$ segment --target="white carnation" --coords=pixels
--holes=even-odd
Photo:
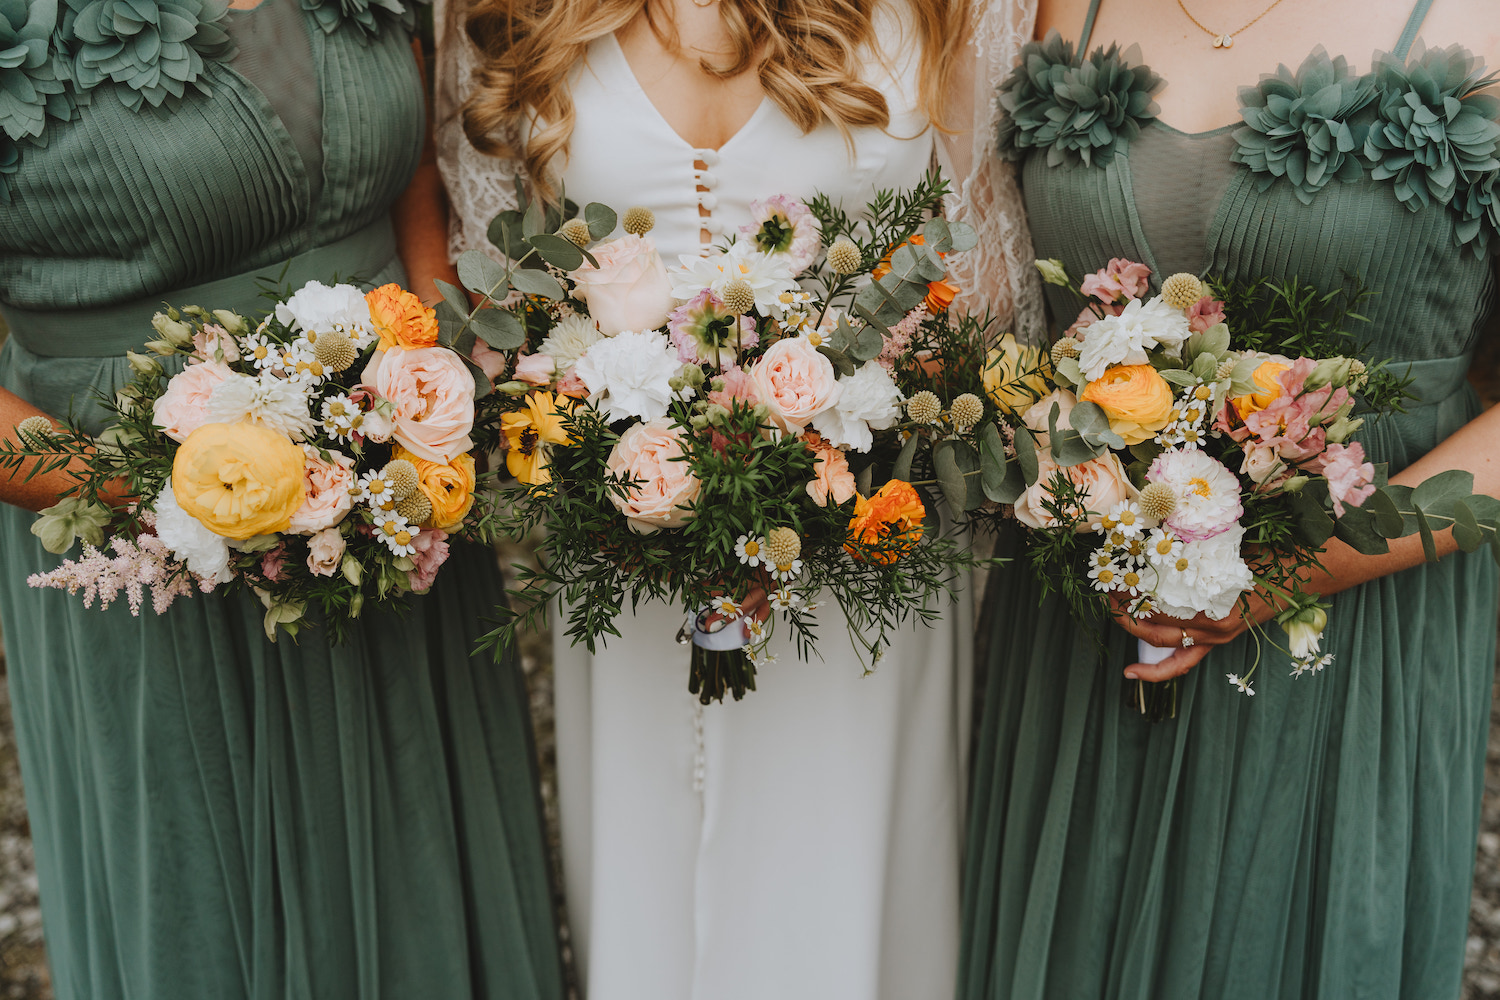
[[[557,373],[565,373],[572,368],[589,348],[604,338],[594,321],[585,316],[574,314],[563,318],[552,329],[538,347],[538,353],[549,356],[553,359]]]
[[[316,280],[310,281],[284,302],[276,304],[276,316],[278,321],[295,330],[318,333],[340,330],[350,334],[360,348],[368,346],[369,339],[373,336],[370,312],[364,294],[354,285],[341,284],[330,287]]]
[[[1216,620],[1224,618],[1233,611],[1239,596],[1254,586],[1253,575],[1239,553],[1245,528],[1237,525],[1212,537],[1184,545],[1180,559],[1175,563],[1158,567],[1153,591],[1161,613],[1176,618],[1190,619],[1201,612]]]
[[[219,583],[227,583],[234,577],[229,565],[230,553],[228,539],[211,531],[177,504],[169,476],[154,504],[156,534],[178,559],[184,562],[190,571],[201,577]]]
[[[256,378],[235,374],[214,389],[208,404],[210,422],[232,423],[244,419],[259,422],[296,442],[312,436],[314,424],[309,407],[308,387],[299,381],[282,379],[270,374]]]
[[[604,413],[608,422],[635,417],[647,422],[664,418],[674,394],[668,383],[683,367],[667,336],[653,331],[637,332],[627,330],[592,345],[576,363],[575,373],[589,389],[588,403]],[[693,390],[687,389],[683,398],[690,396]]]
[[[764,315],[780,315],[783,305],[780,297],[799,288],[792,275],[788,254],[768,254],[755,249],[750,241],[733,243],[726,251],[709,257],[687,254],[679,256],[680,266],[669,270],[673,296],[686,303],[707,287],[721,296],[726,285],[736,279],[745,281],[751,288],[757,310]]]
[[[1086,327],[1080,351],[1079,364],[1086,379],[1092,381],[1101,377],[1108,367],[1119,364],[1138,365],[1148,363],[1147,352],[1156,348],[1174,356],[1191,333],[1188,321],[1183,313],[1168,306],[1158,296],[1148,301],[1131,300],[1119,316],[1107,315]]]
[[[834,404],[811,418],[813,426],[832,446],[864,452],[869,450],[873,443],[872,431],[887,429],[900,419],[903,396],[885,368],[874,361],[868,361],[852,375],[839,380],[840,391]]]

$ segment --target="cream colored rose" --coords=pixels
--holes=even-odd
[[[336,451],[329,452],[332,461],[324,460],[318,449],[303,444],[306,461],[304,468],[304,503],[290,518],[290,530],[297,533],[312,534],[338,524],[353,506],[349,490],[354,484],[353,459]]]
[[[1023,422],[1027,428],[1039,432],[1036,439],[1038,449],[1050,448],[1049,431],[1051,410],[1056,404],[1059,410],[1057,424],[1059,430],[1071,429],[1071,413],[1078,401],[1073,392],[1065,389],[1056,389],[1044,396],[1026,409],[1022,416]]]
[[[346,546],[345,541],[336,527],[328,527],[316,533],[309,538],[307,564],[309,571],[316,575],[331,577],[339,568]]]
[[[700,490],[700,483],[691,473],[687,462],[673,460],[682,455],[680,431],[664,419],[632,425],[619,439],[607,460],[606,470],[622,478],[639,481],[625,495],[611,494],[611,500],[627,518],[631,528],[643,534],[649,534],[661,529],[681,526],[694,516],[692,506]]]
[[[1019,522],[1036,529],[1056,529],[1060,524],[1044,503],[1052,499],[1051,483],[1058,472],[1064,473],[1080,492],[1089,512],[1104,513],[1120,501],[1137,499],[1140,493],[1131,483],[1117,456],[1111,452],[1091,461],[1067,468],[1060,467],[1048,455],[1039,454],[1039,479],[1025,491],[1015,504],[1015,516]],[[1090,531],[1088,515],[1083,514],[1076,528],[1079,532]]]
[[[627,235],[592,248],[590,252],[598,263],[597,269],[586,262],[571,274],[577,284],[575,294],[588,306],[589,314],[607,337],[626,330],[645,331],[662,327],[675,303],[666,270],[652,240],[634,235]]]
[[[841,389],[831,362],[803,337],[786,337],[773,344],[748,372],[756,398],[765,405],[773,423],[785,432],[800,433],[813,418],[837,402]]]
[[[393,438],[410,451],[430,461],[445,464],[474,447],[469,435],[474,419],[474,379],[468,368],[454,352],[443,348],[416,348],[407,350],[391,349],[377,352],[363,374],[363,382],[392,405]]]
[[[194,431],[209,421],[208,405],[215,388],[227,380],[234,372],[226,365],[216,361],[190,365],[170,380],[164,393],[153,402],[153,424],[174,441],[181,443]]]

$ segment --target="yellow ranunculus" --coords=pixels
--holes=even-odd
[[[284,435],[256,423],[241,421],[232,424],[206,423],[189,435],[176,454],[172,471],[172,487],[179,506],[213,532],[224,537],[239,539],[288,530],[290,516],[304,504],[304,451]]]
[[[447,464],[435,463],[421,458],[398,445],[392,451],[392,460],[404,459],[412,463],[416,470],[420,488],[431,504],[433,512],[425,526],[445,531],[451,531],[460,525],[472,507],[476,475],[474,460],[468,452],[461,454]]]
[[[1103,409],[1110,422],[1111,430],[1124,439],[1127,445],[1138,444],[1154,436],[1171,418],[1174,396],[1169,384],[1149,365],[1120,365],[1108,369],[1100,378],[1088,383],[1079,397],[1081,401],[1093,402]]]
[[[536,391],[527,395],[527,409],[503,414],[501,427],[509,446],[507,453],[507,468],[517,481],[527,486],[547,484],[551,478],[548,453],[552,445],[567,444],[570,440],[562,424],[574,405],[571,401],[547,391]]]
[[[1000,340],[997,347],[989,351],[983,376],[984,388],[994,404],[1006,414],[1015,414],[1025,410],[1050,390],[1045,376],[1048,358],[1039,347],[1019,345],[1012,333],[1006,333]]]
[[[438,330],[434,309],[424,306],[416,295],[393,283],[381,286],[366,294],[366,298],[375,332],[379,335],[381,350],[398,347],[409,350],[436,346]]]
[[[1275,360],[1267,360],[1258,366],[1253,373],[1253,379],[1260,391],[1236,397],[1231,397],[1230,403],[1241,422],[1249,415],[1264,409],[1282,394],[1283,389],[1278,379],[1281,373],[1288,371],[1291,365]]]

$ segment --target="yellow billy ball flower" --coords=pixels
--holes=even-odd
[[[172,487],[179,506],[216,534],[236,540],[288,530],[290,516],[304,503],[304,452],[287,437],[261,425],[242,420],[232,424],[208,423],[195,430],[180,447],[173,463]]]
[[[646,236],[655,226],[655,219],[654,214],[650,209],[640,206],[634,206],[626,209],[621,222],[622,228],[626,233],[640,237]]]
[[[445,465],[427,461],[397,445],[392,452],[393,462],[403,460],[411,463],[417,475],[420,491],[431,506],[430,519],[427,526],[444,531],[450,531],[460,526],[472,507],[476,475],[474,461],[470,454],[463,453]]]
[[[1192,307],[1203,297],[1202,284],[1196,276],[1185,272],[1171,275],[1163,283],[1161,292],[1163,301],[1171,308],[1184,311]]]
[[[563,223],[557,234],[568,240],[581,249],[586,247],[590,241],[591,235],[587,224],[583,219],[575,218]]]

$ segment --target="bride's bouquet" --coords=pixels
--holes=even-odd
[[[0,466],[37,472],[66,468],[80,480],[74,493],[40,515],[32,529],[49,551],[62,555],[81,537],[83,554],[29,580],[30,586],[82,591],[85,606],[108,605],[122,594],[136,615],[147,595],[159,615],[178,598],[235,585],[249,586],[265,604],[265,633],[274,640],[278,628],[294,635],[315,609],[338,638],[366,605],[429,589],[448,554],[448,537],[469,531],[476,481],[474,441],[476,379],[471,365],[439,331],[434,311],[393,283],[370,291],[312,281],[284,299],[257,325],[232,312],[190,306],[157,314],[144,352],[128,355],[135,377],[106,404],[118,421],[95,438],[76,427],[56,428],[43,417],[28,418],[0,453]],[[117,510],[105,498],[123,494],[140,499]]]
[[[1084,308],[1047,354],[1016,348],[995,358],[990,375],[993,396],[1009,414],[1007,478],[991,499],[1013,505],[1044,589],[1058,587],[1078,611],[1224,619],[1257,584],[1275,603],[1295,676],[1321,671],[1332,661],[1319,642],[1329,606],[1302,588],[1301,576],[1335,534],[1363,553],[1384,552],[1389,539],[1420,532],[1430,559],[1436,557],[1431,532],[1449,527],[1467,551],[1489,542],[1500,560],[1500,501],[1472,494],[1472,475],[1446,472],[1413,489],[1386,483],[1386,467],[1370,462],[1354,436],[1366,420],[1400,408],[1408,381],[1386,363],[1365,364],[1342,327],[1362,293],[1348,289],[1325,295],[1299,284],[1214,285],[1189,274],[1172,274],[1151,297],[1147,266],[1117,258],[1075,286],[1058,261],[1037,262],[1047,282],[1072,290]],[[1143,712],[1171,715],[1175,690],[1170,683],[1131,690]],[[1226,676],[1243,694],[1255,694],[1248,674]],[[1142,644],[1142,660],[1159,661],[1169,652]]]
[[[804,656],[814,646],[818,603],[836,602],[868,664],[877,663],[890,631],[912,617],[929,619],[968,555],[933,507],[949,506],[948,524],[983,501],[979,478],[982,427],[999,443],[993,410],[983,397],[983,320],[952,319],[945,255],[972,247],[972,231],[932,216],[946,188],[934,175],[913,191],[878,195],[857,220],[823,198],[804,203],[782,194],[754,203],[754,223],[706,256],[686,255],[668,266],[653,245],[651,213],[633,208],[621,218],[602,205],[527,208],[498,217],[490,233],[512,264],[507,268],[478,253],[459,262],[466,287],[507,307],[474,311],[456,288],[438,312],[447,323],[471,319],[500,355],[486,362],[507,375],[481,407],[503,429],[507,467],[517,483],[484,524],[490,533],[518,535],[545,525],[541,567],[514,596],[522,619],[534,615],[557,590],[569,615],[568,634],[592,648],[628,602],[662,598],[684,609],[683,641],[692,643],[689,686],[704,702],[750,691],[778,621],[793,629]],[[772,616],[763,622],[744,612],[756,588],[767,593]],[[518,623],[512,621],[494,637],[506,640]],[[605,240],[620,222],[625,235]]]

